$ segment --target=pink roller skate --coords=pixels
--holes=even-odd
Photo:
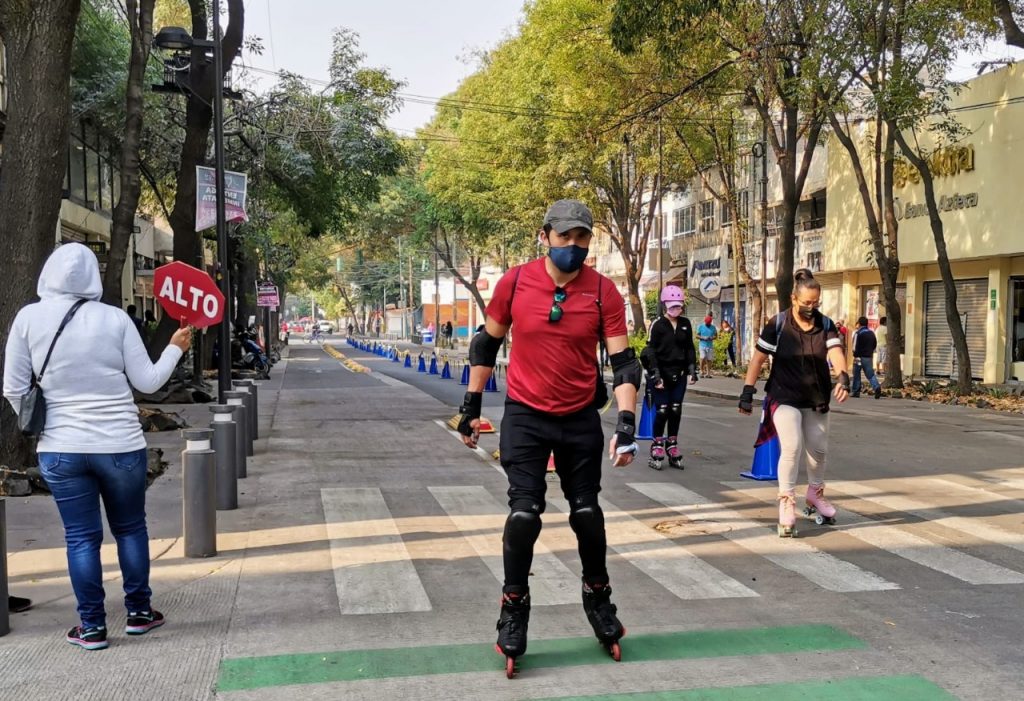
[[[663,470],[662,463],[666,457],[665,445],[665,441],[663,437],[658,437],[653,440],[650,450],[650,457],[648,463],[649,467],[656,470]]]
[[[677,443],[677,439],[674,435],[668,438],[667,449],[667,454],[669,461],[669,466],[673,468],[681,470],[684,469],[680,450]]]
[[[796,505],[794,490],[778,493],[779,509],[779,514],[778,533],[779,537],[796,537],[797,531],[795,527],[796,519],[795,511]]]
[[[824,495],[825,484],[821,484],[809,485],[805,497],[805,504],[804,515],[809,518],[813,516],[817,525],[827,524],[831,525],[835,524],[836,509]]]

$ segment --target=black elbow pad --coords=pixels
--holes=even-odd
[[[613,389],[623,384],[628,383],[639,389],[642,377],[642,371],[641,366],[636,357],[635,351],[630,347],[620,352],[612,355],[609,357],[613,370]]]
[[[485,330],[476,334],[472,339],[469,348],[469,359],[471,366],[481,366],[494,368],[498,352],[501,347],[503,339],[491,337]]]

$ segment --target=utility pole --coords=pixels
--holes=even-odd
[[[399,305],[401,309],[400,334],[404,339],[405,333],[405,289],[402,277],[402,237],[398,237],[399,250],[398,265],[399,287]]]
[[[663,263],[664,251],[664,235],[663,200],[664,189],[663,184],[663,145],[662,116],[659,110],[658,125],[658,169],[656,195],[658,197],[657,208],[657,221],[658,243],[659,250],[658,257],[658,287],[659,291],[664,289],[664,267]]]
[[[440,331],[439,294],[439,252],[437,234],[436,228],[434,234],[434,286],[433,290],[434,296],[434,339],[435,349],[437,346],[437,335]]]
[[[231,335],[229,319],[233,309],[229,271],[228,240],[225,206],[225,182],[223,84],[222,30],[220,22],[220,0],[213,0],[212,8],[214,43],[213,48],[215,89],[213,99],[214,119],[215,167],[216,191],[216,229],[221,278],[221,289],[225,302],[225,315],[219,327],[218,386],[218,400],[220,404],[227,404],[226,393],[232,390],[231,365]],[[204,267],[202,257],[200,257],[200,268]]]
[[[762,167],[761,190],[761,218],[762,240],[761,265],[762,309],[762,320],[761,327],[768,319],[767,291],[767,241],[768,233],[767,210],[768,168],[767,154],[768,144],[767,123],[762,120],[761,163]]]
[[[457,292],[457,278],[455,274],[457,249],[453,247],[452,252],[452,279],[453,291],[452,314],[451,322],[453,327],[453,340],[456,334],[457,335],[456,331],[458,323],[457,306],[458,299]]]

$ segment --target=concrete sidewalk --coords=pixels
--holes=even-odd
[[[64,642],[64,633],[78,621],[67,567],[61,522],[52,497],[7,498],[9,591],[34,600],[34,610],[11,616],[11,633],[0,641],[0,699],[212,699],[218,668],[225,652],[237,656],[280,649],[302,649],[313,632],[333,648],[342,644],[344,632],[338,629],[338,610],[320,491],[335,471],[356,477],[365,470],[367,484],[415,483],[416,462],[410,462],[411,446],[437,443],[427,461],[474,468],[498,476],[475,455],[444,434],[432,420],[449,418],[450,408],[405,385],[387,387],[378,379],[349,372],[317,347],[298,347],[274,369],[270,380],[260,384],[261,437],[248,464],[248,478],[239,482],[239,509],[218,513],[218,556],[206,559],[186,559],[183,554],[180,450],[185,446],[177,431],[145,434],[150,447],[161,447],[170,466],[146,493],[155,607],[167,615],[167,625],[139,638],[126,637],[115,546],[108,529],[102,551],[110,649],[89,653]],[[160,406],[180,413],[195,427],[209,426],[211,414],[206,405]],[[414,416],[416,420],[393,420],[397,416]]]

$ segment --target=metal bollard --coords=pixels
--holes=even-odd
[[[259,421],[258,406],[258,385],[256,381],[252,380],[237,380],[232,382],[237,391],[248,392],[251,396],[251,403],[247,404],[251,412],[249,416],[251,435],[254,441],[259,438],[259,429],[258,425]]]
[[[255,436],[254,427],[255,409],[253,400],[254,396],[253,392],[248,380],[241,381],[233,381],[235,391],[243,394],[243,401],[246,408],[247,416],[246,438],[247,442],[247,456],[253,456]]]
[[[235,407],[228,405],[214,405],[209,407],[213,415],[213,421],[211,425],[213,432],[212,446],[216,454],[216,510],[235,510],[238,506],[238,497],[237,482],[238,476],[236,452],[237,440],[236,436],[237,426],[233,419]]]
[[[4,498],[0,498],[0,637],[7,635],[10,631],[8,600],[9,593],[8,588],[7,574],[6,527],[6,504]]]
[[[215,454],[211,447],[213,431],[209,429],[185,429],[180,432],[186,441],[186,448],[182,452],[183,482],[183,535],[185,556],[189,558],[211,557],[217,554],[216,545],[216,477]]]
[[[248,450],[249,442],[247,438],[248,428],[248,420],[244,400],[245,394],[241,392],[225,392],[225,398],[229,406],[233,407],[233,418],[236,425],[236,446],[235,450],[237,479],[247,478],[247,455],[252,454]]]

